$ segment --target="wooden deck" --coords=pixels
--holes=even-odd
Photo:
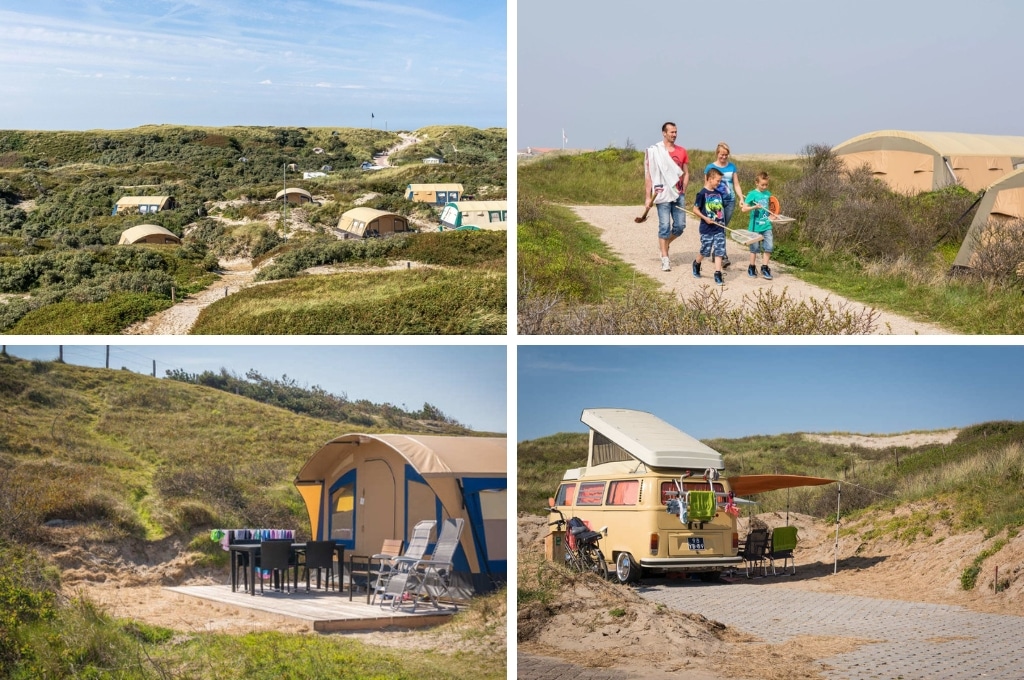
[[[450,609],[438,611],[428,604],[414,612],[402,610],[394,611],[388,607],[382,608],[377,604],[366,605],[365,599],[358,598],[350,603],[347,593],[316,591],[308,593],[301,589],[293,593],[283,593],[270,591],[253,596],[244,591],[233,592],[228,584],[208,586],[184,586],[170,587],[166,590],[187,596],[236,607],[242,610],[256,610],[309,623],[315,631],[324,632],[375,630],[390,628],[404,629],[437,625],[447,622],[454,612]]]

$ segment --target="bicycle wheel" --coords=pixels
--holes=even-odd
[[[601,550],[595,546],[587,546],[583,552],[585,560],[585,565],[587,570],[592,572],[604,579],[608,579],[608,571],[604,556]]]
[[[579,572],[584,572],[584,566],[582,562],[581,555],[576,551],[571,549],[566,546],[565,555],[565,565],[568,569]]]

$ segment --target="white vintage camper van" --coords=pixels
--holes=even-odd
[[[620,583],[636,582],[645,574],[688,571],[709,580],[717,579],[722,570],[740,564],[736,518],[737,514],[728,482],[719,475],[725,466],[721,454],[650,413],[625,409],[584,409],[580,420],[590,427],[587,466],[566,471],[552,505],[566,515],[580,517],[590,528],[604,534],[599,545]]]

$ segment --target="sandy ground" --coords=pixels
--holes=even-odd
[[[934,444],[950,444],[959,433],[959,429],[951,429],[944,431],[903,433],[890,435],[829,434],[805,434],[804,436],[815,441],[850,446],[857,446],[874,449],[882,449],[892,447],[916,447]]]
[[[420,141],[418,138],[411,134],[405,133],[398,133],[402,141],[398,144],[386,151],[384,155],[375,159],[376,164],[382,167],[391,167],[390,160],[390,155],[398,152]]]
[[[716,288],[712,278],[713,266],[708,260],[704,263],[700,280],[692,277],[691,264],[699,250],[699,232],[696,218],[688,217],[688,225],[682,236],[671,245],[670,256],[672,271],[662,272],[657,236],[658,222],[653,209],[645,223],[637,224],[633,219],[642,213],[642,207],[620,206],[574,206],[573,210],[584,220],[600,230],[602,238],[612,250],[639,271],[661,282],[663,288],[685,299],[702,287]],[[768,288],[779,294],[784,290],[795,300],[827,300],[834,308],[846,304],[850,310],[862,310],[866,306],[804,282],[788,273],[785,266],[772,262],[773,280],[767,281],[760,277],[749,278],[746,271],[749,260],[749,250],[730,239],[727,244],[727,250],[733,263],[725,272],[724,298],[738,304],[748,295],[760,288]],[[934,324],[916,321],[880,309],[875,333],[888,335],[947,334],[951,332]],[[733,217],[733,224],[745,228],[746,218],[741,212]]]

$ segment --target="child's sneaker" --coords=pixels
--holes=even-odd
[[[768,265],[761,265],[761,272],[764,279],[769,280],[773,278],[770,270]]]
[[[723,274],[719,271],[715,271],[714,278],[715,284],[720,286],[724,285]]]
[[[668,257],[663,256],[661,259],[662,267],[662,271],[667,272],[671,270],[670,261]]]
[[[731,262],[727,254],[723,258],[722,265],[723,269],[727,269],[730,266]]]
[[[692,264],[692,273],[695,278],[701,278],[701,263],[694,260]]]
[[[748,268],[748,276],[751,277],[756,278],[757,274],[755,265],[749,265]]]

